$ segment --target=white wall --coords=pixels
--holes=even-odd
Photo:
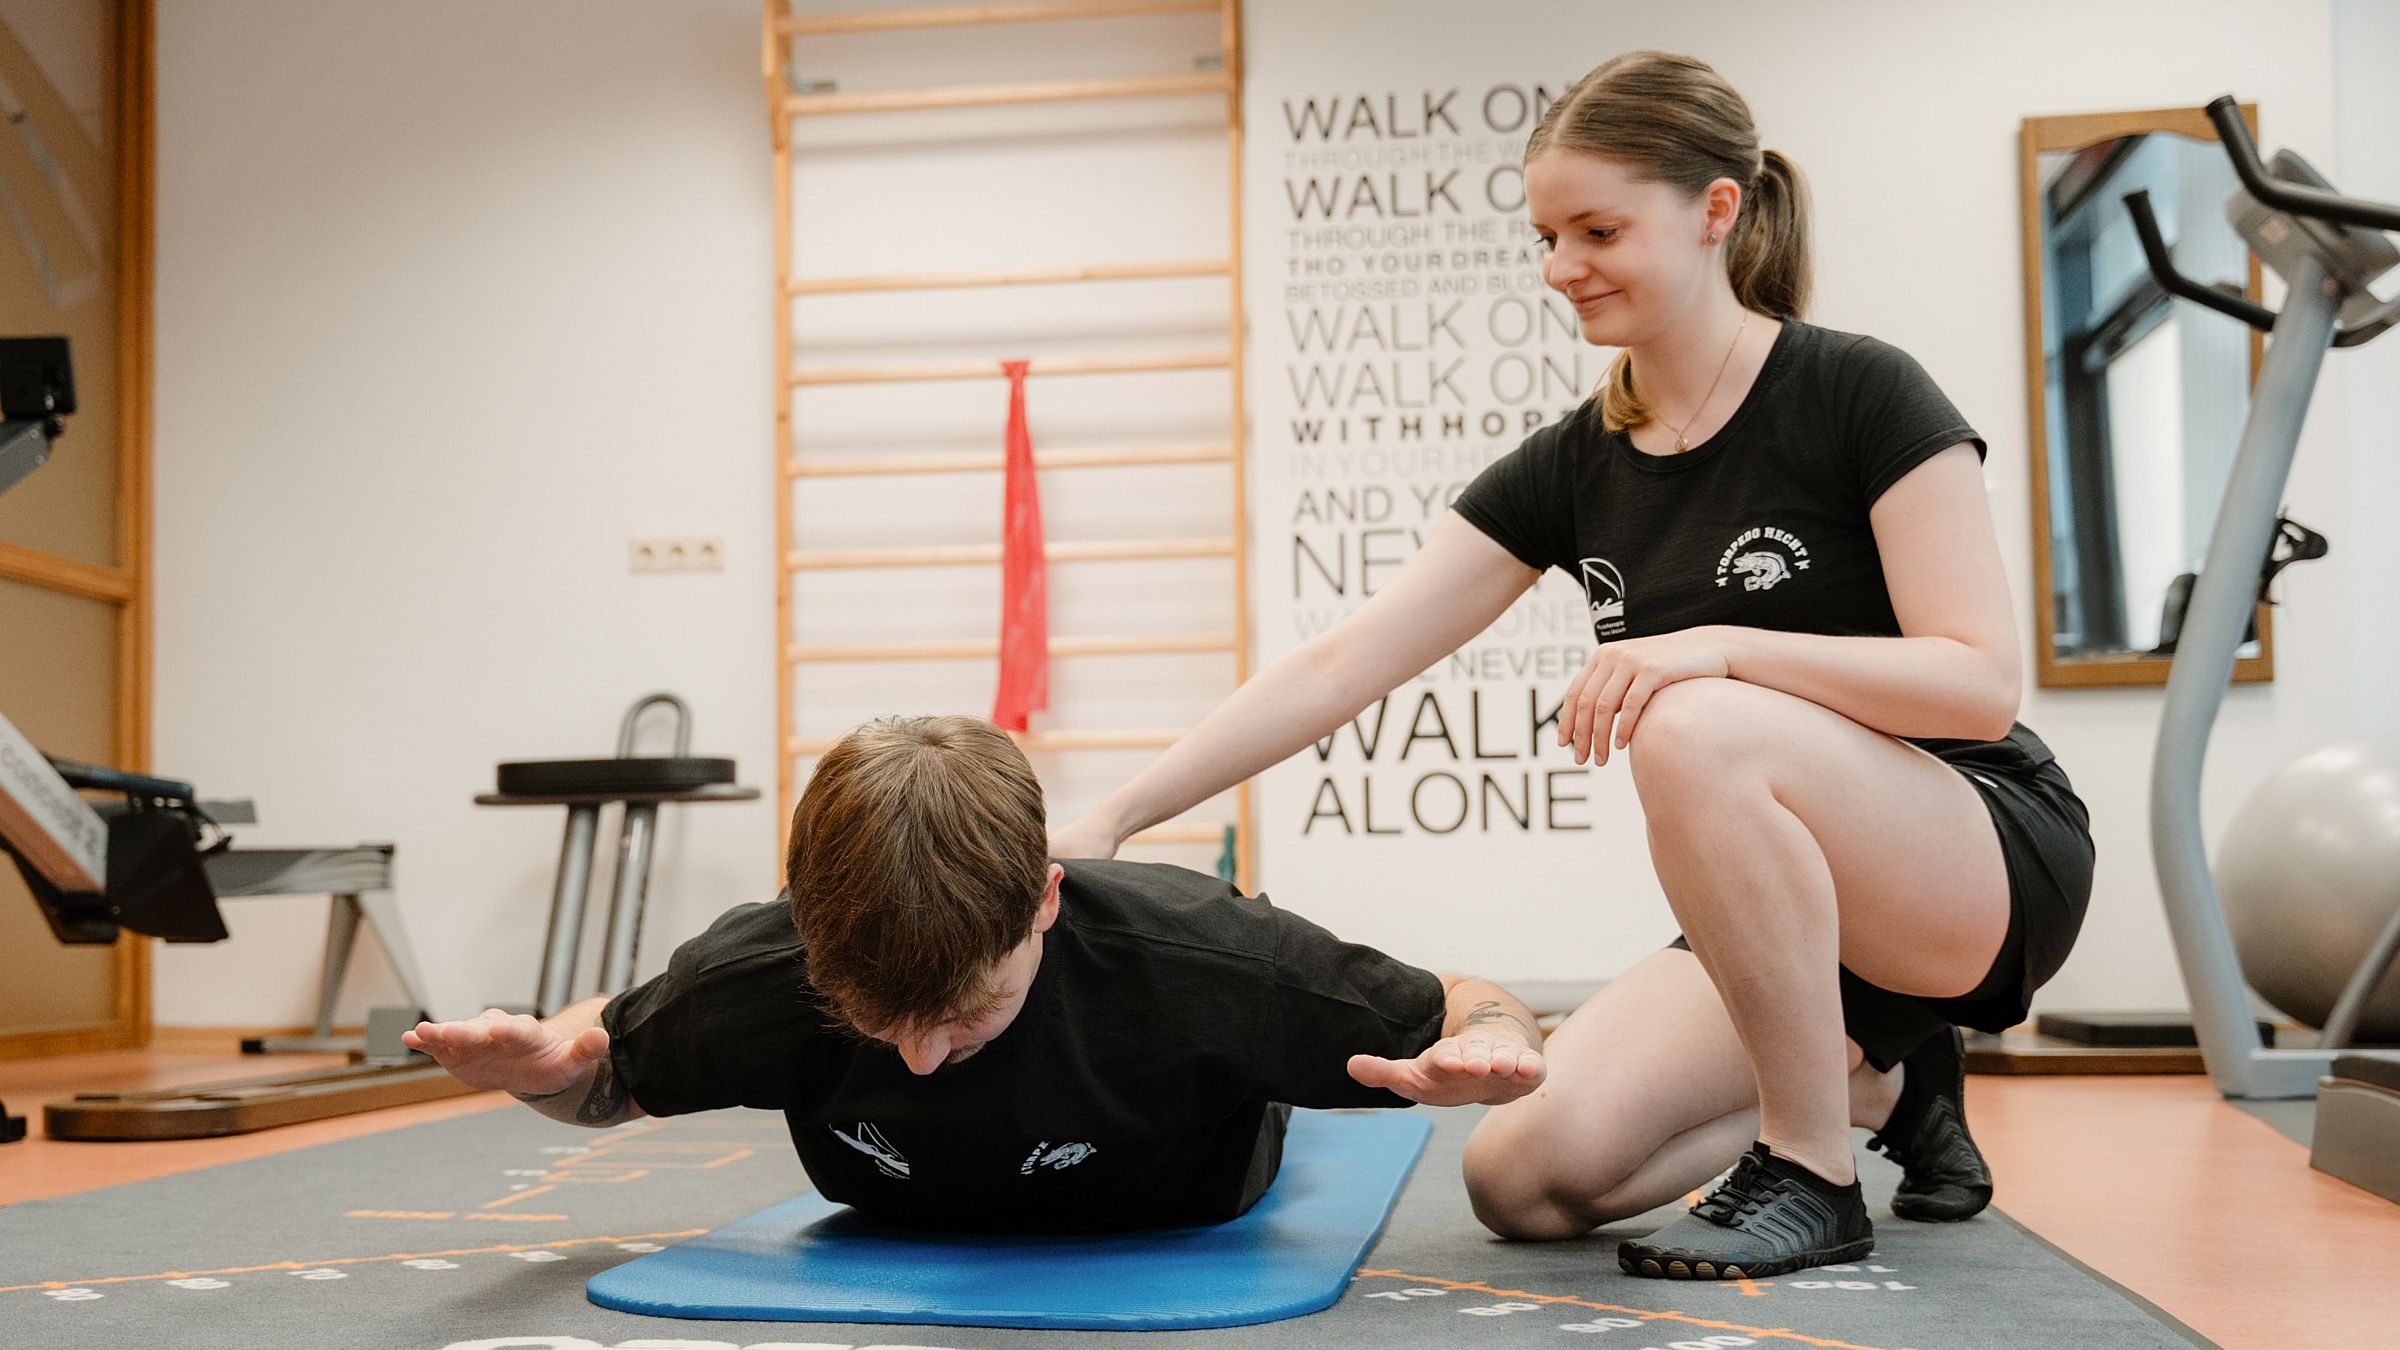
[[[623,706],[652,687],[682,691],[697,710],[696,750],[736,755],[746,781],[775,792],[772,203],[757,1],[380,5],[346,0],[164,4],[160,24],[157,764],[261,804],[249,845],[398,841],[401,901],[439,1013],[531,1000],[562,813],[473,807],[499,759],[604,754]],[[1231,227],[1222,99],[803,121],[793,198],[800,273],[816,276],[1224,256]],[[1223,348],[1231,293],[1221,280],[806,300],[797,311],[800,366]],[[1215,20],[1206,16],[813,41],[797,73],[860,89],[1193,68],[1220,48]],[[231,943],[164,954],[156,986],[161,1023],[254,1024],[308,1019],[324,901],[230,903]],[[781,830],[771,802],[666,811],[640,973],[729,904],[773,895]],[[1007,391],[994,381],[801,392],[795,410],[801,452],[820,455],[1000,449]],[[795,598],[801,642],[989,637],[999,602],[994,568],[805,575]],[[1224,442],[1232,386],[1220,372],[1036,383],[1028,399],[1037,447]],[[996,539],[996,476],[823,481],[799,496],[800,544],[827,550]],[[1044,515],[1054,540],[1232,533],[1230,475],[1219,467],[1052,475]],[[1053,633],[1232,631],[1229,563],[1053,570]],[[1184,725],[1232,687],[1230,657],[1060,662],[1049,726],[1084,729]],[[990,710],[988,665],[816,667],[798,681],[799,735],[828,737],[882,711]],[[633,535],[723,535],[724,575],[629,577],[626,544]],[[1061,809],[1078,812],[1141,762],[1123,753],[1038,762]],[[388,975],[372,967],[343,1010],[396,999]],[[1207,868],[1217,850],[1184,846],[1154,854]]]
[[[474,808],[499,759],[605,754],[624,706],[653,687],[680,690],[695,706],[697,751],[735,754],[750,783],[773,784],[770,218],[755,5],[739,0],[700,5],[245,2],[159,6],[156,762],[218,794],[256,796],[262,823],[240,835],[253,845],[397,841],[400,895],[435,1004],[450,1013],[531,997],[562,812]],[[159,1022],[256,1025],[309,1019],[323,900],[229,902],[231,942],[163,952],[155,982]],[[766,803],[667,812],[654,874],[647,968],[727,901],[773,894],[778,832]],[[730,563],[723,575],[629,576],[626,541],[635,534],[721,534]],[[350,1007],[392,996],[388,976],[372,964]]]
[[[2358,735],[2400,736],[2400,604],[2395,603],[2388,571],[2378,565],[2400,496],[2400,336],[2389,336],[2366,347],[2329,353],[2322,398],[2311,419],[2335,434],[2352,474],[2339,510],[2320,504],[2337,556],[2354,577],[2346,619],[2352,633],[2347,717]],[[2335,0],[2332,11],[2334,126],[2327,175],[2344,193],[2400,203],[2400,82],[2393,79],[2393,62],[2400,57],[2400,4],[2389,0]],[[2394,279],[2387,276],[2376,289],[2386,296],[2394,294]],[[2303,571],[2287,574],[2293,586],[2309,583]]]
[[[701,748],[738,755],[747,781],[773,788],[770,208],[752,0],[391,6],[339,0],[161,4],[157,406],[158,766],[262,804],[254,844],[397,839],[415,944],[442,1012],[529,996],[556,841],[556,814],[472,808],[497,759],[597,752],[632,696],[664,685],[693,699]],[[1455,24],[1459,41],[1523,43],[1525,78],[1560,84],[1616,50],[1653,45],[1702,53],[1748,94],[1768,139],[1810,173],[1819,213],[1820,323],[1880,334],[1917,354],[1992,441],[1992,498],[2017,595],[2029,597],[2015,131],[2024,115],[2198,103],[2228,90],[2259,103],[2268,142],[2296,146],[2353,189],[2400,196],[2386,71],[2392,13],[2373,3],[1931,6],[1893,1],[1836,6],[1518,4],[1471,18],[1450,4],[1383,5],[1369,28],[1349,5],[1278,0],[1249,14],[1253,54],[1425,43]],[[989,142],[959,147],[881,126],[825,132],[800,218],[803,247],[825,273],[1195,254],[1223,235],[1222,178],[1188,112],[1148,122],[1093,104],[1064,126],[1001,113],[970,122]],[[2400,640],[2372,564],[2380,517],[2400,496],[2369,354],[2336,354],[2288,499],[2300,518],[2342,525],[2333,559],[2293,575],[2278,625],[2279,683],[2234,694],[2212,756],[2206,801],[2213,830],[2260,775],[2354,720],[2392,722],[2387,680]],[[2095,811],[2101,882],[2084,943],[2045,1001],[2064,1008],[2178,1005],[2141,819],[2155,691],[2029,691],[2024,717],[2056,746]],[[1045,350],[1091,349],[1132,329],[1155,346],[1189,345],[1216,298],[1190,290],[1113,303],[1066,290],[946,307],[827,312],[804,357],[886,360],[984,349],[1029,323]],[[307,1016],[322,901],[239,901],[230,944],[166,953],[156,984],[160,1022],[292,1022]],[[726,903],[772,892],[778,824],[766,804],[672,816],[656,870],[646,970]],[[846,452],[997,445],[998,383],[959,395],[825,405],[806,414],[820,447]],[[1394,950],[1511,976],[1603,975],[1628,957],[1464,924],[1436,897],[1391,896]],[[1170,487],[1087,479],[1052,498],[1055,537],[1198,529],[1207,479]],[[888,506],[833,506],[818,521],[896,543],[965,536],[987,501],[953,485],[912,503],[903,540]],[[1068,236],[1023,222],[1044,190],[973,175],[1013,136],[1023,164],[1122,185],[1076,207],[1088,227]],[[1059,631],[1099,631],[1150,606],[1159,631],[1201,622],[1205,577],[1122,594],[1087,583]],[[826,621],[983,620],[989,596],[926,580],[893,604],[829,590],[809,604]],[[1123,438],[1121,400],[1035,385],[1037,445]],[[731,559],[723,576],[628,577],[629,535],[723,534]],[[931,683],[804,696],[821,735],[882,700],[969,708],[989,687]],[[1165,442],[1209,433],[1211,387],[1191,383],[1141,394],[1134,436]],[[828,52],[844,80],[907,84],[917,62],[976,53],[924,40]],[[1073,707],[1107,707],[1136,670],[1085,673]],[[1209,36],[1168,25],[1143,50],[1164,70]],[[1074,50],[1010,36],[981,51],[1074,64]],[[1191,162],[1174,182],[1137,176],[1162,137]],[[1221,671],[1176,670],[1169,701],[1221,684]],[[1069,809],[1103,785],[1079,780],[1059,792]],[[1594,845],[1640,848],[1630,822]]]

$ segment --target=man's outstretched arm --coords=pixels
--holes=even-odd
[[[1447,1011],[1441,1039],[1411,1060],[1396,1060],[1367,1055],[1353,1056],[1348,1065],[1351,1076],[1362,1084],[1387,1089],[1413,1101],[1438,1106],[1509,1102],[1535,1091],[1547,1077],[1540,1033],[1531,1012],[1514,996],[1490,981],[1438,971]]]
[[[475,1020],[441,1023],[424,1022],[402,1036],[403,1044],[432,1056],[462,1082],[477,1089],[507,1091],[538,1112],[562,1122],[595,1127],[614,1126],[647,1114],[618,1081],[608,1052],[609,1035],[598,1023],[608,998],[595,996],[543,1020],[490,1008]]]

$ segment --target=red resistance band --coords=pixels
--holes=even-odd
[[[991,720],[1001,729],[1027,731],[1029,713],[1047,709],[1049,692],[1047,599],[1045,549],[1036,472],[1024,406],[1028,361],[1009,361],[1001,365],[1010,382],[1010,403],[1006,434],[1003,537],[1003,589],[999,657],[999,681]]]

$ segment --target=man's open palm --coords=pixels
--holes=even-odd
[[[1349,1075],[1366,1086],[1384,1088],[1417,1103],[1436,1106],[1453,1106],[1478,1103],[1500,1104],[1528,1095],[1540,1086],[1547,1074],[1541,1052],[1517,1044],[1513,1039],[1464,1036],[1444,1038],[1411,1060],[1396,1060],[1359,1054],[1348,1060]]]
[[[526,1096],[546,1095],[564,1090],[581,1078],[592,1064],[607,1054],[609,1039],[606,1030],[593,1026],[572,1037],[563,1036],[533,1017],[489,1009],[473,1020],[439,1023],[424,1022],[402,1035],[402,1044],[431,1056],[470,1088],[503,1090]]]

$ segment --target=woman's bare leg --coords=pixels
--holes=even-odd
[[[1663,689],[1645,712],[1631,747],[1656,869],[1687,938],[1724,1002],[1757,1080],[1760,1138],[1777,1153],[1838,1184],[1854,1179],[1847,1078],[1853,1061],[1842,1030],[1838,966],[1888,990],[1933,997],[1955,997],[1976,987],[2005,939],[2010,901],[1997,835],[1979,795],[1951,768],[1921,751],[1795,696],[1730,680],[1693,680]]]
[[[1498,1234],[1522,1238],[1564,1238],[1672,1202],[1720,1175],[1757,1136],[1757,1093],[1748,1061],[1715,988],[1691,952],[1671,948],[1652,954],[1607,985],[1551,1035],[1544,1046],[1550,1079],[1537,1094],[1489,1112],[1466,1148],[1466,1182],[1478,1217]],[[1879,1127],[1897,1095],[1898,1074],[1878,1072],[1850,1047],[1856,1065],[1849,1078],[1855,1124]]]

